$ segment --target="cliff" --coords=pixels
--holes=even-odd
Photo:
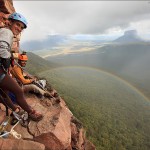
[[[34,122],[30,120],[27,126],[23,127],[20,123],[15,126],[14,129],[16,132],[16,134],[21,137],[18,139],[16,139],[15,135],[10,134],[4,138],[0,138],[0,149],[3,150],[14,150],[12,149],[19,150],[31,149],[34,150],[95,150],[95,146],[85,138],[85,131],[81,123],[74,117],[72,113],[67,106],[64,100],[60,97],[50,98],[51,99],[45,98],[43,99],[39,98],[33,94],[26,94],[26,99],[28,104],[36,110],[41,113],[44,114],[44,118],[40,121],[38,122]],[[1,0],[0,3],[0,12],[2,12],[6,14],[9,14],[15,11],[15,10],[13,6],[12,0]],[[0,124],[2,125],[6,119],[5,108],[3,104],[0,104]],[[5,130],[10,131],[12,131],[13,126],[9,124]],[[0,23],[1,21],[1,15],[0,17]]]
[[[0,0],[0,12],[2,12],[6,14],[11,14],[9,13],[15,12],[15,8],[13,6],[13,1],[11,0]]]
[[[13,149],[17,150],[24,149],[55,150],[93,150],[95,149],[94,145],[87,140],[85,136],[85,130],[84,130],[82,125],[73,115],[66,105],[65,101],[60,97],[48,99],[49,98],[41,99],[39,98],[33,94],[27,94],[26,97],[27,103],[36,110],[44,114],[44,118],[41,121],[37,122],[30,121],[27,127],[23,127],[20,123],[14,129],[17,133],[21,135],[21,139],[17,140],[16,140],[11,134],[5,139],[0,138],[0,148],[1,150],[8,149],[12,150]],[[1,103],[0,116],[0,123],[1,121],[2,123],[5,118],[5,108]],[[13,126],[9,125],[7,128],[7,131],[10,131]]]

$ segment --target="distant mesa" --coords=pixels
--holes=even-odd
[[[123,43],[131,43],[140,42],[144,42],[144,40],[139,37],[136,30],[127,30],[129,31],[125,31],[123,36],[119,37],[118,39],[114,40],[114,42]]]

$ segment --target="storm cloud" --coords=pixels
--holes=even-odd
[[[103,34],[110,34],[120,32],[128,28],[132,28],[136,29],[139,33],[144,34],[150,34],[150,3],[147,1],[14,1],[14,5],[17,11],[23,14],[27,18],[29,23],[28,25],[28,29],[24,32],[23,41],[34,40],[40,40],[45,38],[49,35],[61,34],[64,35],[89,34],[96,34],[94,35]]]

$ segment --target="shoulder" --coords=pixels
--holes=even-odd
[[[14,70],[21,70],[21,68],[17,65],[16,65],[11,69]]]
[[[13,34],[11,30],[7,28],[0,28],[0,32],[2,37],[2,34],[9,35],[9,36],[13,36]]]
[[[11,30],[6,28],[0,28],[0,43],[2,41],[7,42],[10,46],[12,44],[13,38],[14,36]]]

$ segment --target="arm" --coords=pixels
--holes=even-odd
[[[7,42],[1,41],[0,42],[0,57],[3,58],[10,58],[11,56],[10,52],[9,51],[9,46]]]
[[[34,76],[29,74],[28,72],[24,71],[23,70],[23,75],[27,77],[25,78],[31,79],[35,79],[35,77]]]
[[[13,36],[13,32],[12,34],[11,30],[5,28],[1,28],[0,31],[0,57],[3,58],[10,58],[11,56],[10,52],[10,48],[12,44]]]
[[[14,66],[11,72],[14,76],[16,78],[24,84],[29,84],[33,82],[35,80],[29,79],[25,79],[23,75],[22,70],[20,67],[16,66]]]

